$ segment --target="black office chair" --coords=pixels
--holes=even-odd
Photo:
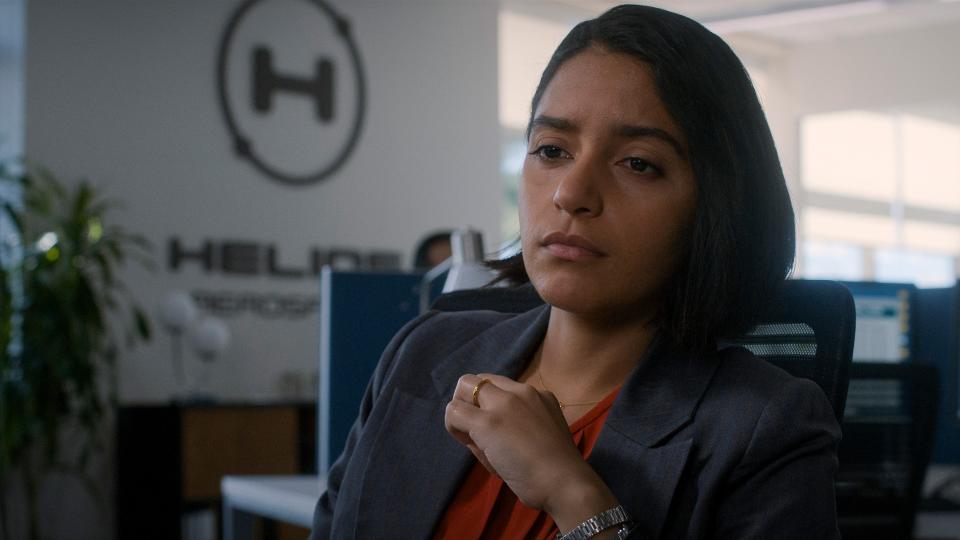
[[[915,363],[900,364],[858,363],[852,365],[847,411],[843,423],[844,437],[839,447],[838,456],[840,464],[836,485],[840,528],[846,540],[866,539],[877,540],[911,538],[924,479],[932,450],[939,397],[938,371],[935,366]]]
[[[856,320],[852,297],[846,287],[838,283],[828,281],[788,280],[776,298],[771,299],[760,318],[763,322],[743,336],[723,342],[720,346],[741,346],[795,375],[813,380],[821,387],[829,399],[839,422],[843,416]],[[506,288],[491,287],[452,292],[440,296],[431,307],[441,311],[459,311],[483,309],[511,313],[527,311],[544,303],[530,284],[518,287]]]

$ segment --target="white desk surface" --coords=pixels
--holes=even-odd
[[[325,479],[315,476],[227,476],[222,479],[221,490],[225,503],[234,509],[308,528],[312,526],[313,513],[317,500],[325,488]],[[919,512],[915,532],[919,538],[960,538],[960,513],[952,512]]]
[[[308,528],[312,526],[314,509],[320,495],[325,489],[325,479],[315,476],[248,476],[224,476],[221,482],[221,490],[224,503],[235,509]]]
[[[960,512],[934,512],[922,511],[917,514],[914,531],[915,537],[919,539],[943,539],[960,540]]]

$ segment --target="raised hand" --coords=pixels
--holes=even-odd
[[[489,374],[466,374],[459,379],[453,398],[446,408],[445,419],[446,428],[454,438],[466,446],[489,471],[503,479],[524,505],[546,511],[561,525],[561,514],[584,514],[583,504],[594,500],[601,508],[616,501],[602,481],[584,460],[574,443],[558,402],[552,394],[502,376]],[[484,378],[489,381],[481,385],[474,402],[474,391]]]

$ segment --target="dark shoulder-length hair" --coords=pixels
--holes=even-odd
[[[717,340],[742,334],[753,325],[765,302],[769,302],[792,268],[795,248],[794,214],[772,136],[747,71],[727,44],[700,24],[683,16],[649,6],[621,5],[573,28],[551,57],[533,97],[531,119],[546,88],[563,63],[590,46],[629,55],[648,64],[661,99],[687,139],[692,169],[697,181],[698,193],[694,221],[681,266],[666,290],[658,323],[676,343],[694,351],[714,347]],[[529,281],[520,253],[510,258],[489,263],[499,272],[499,280],[521,284]]]

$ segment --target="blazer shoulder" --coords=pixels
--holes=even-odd
[[[790,424],[812,420],[816,423],[835,424],[831,406],[825,394],[817,384],[811,380],[795,376],[742,348],[737,347],[718,351],[719,366],[698,413],[702,426],[709,426],[708,431],[716,430],[717,441],[734,433],[740,435],[727,440],[732,444],[737,440],[741,451],[745,451],[763,417],[768,421],[780,421]]]
[[[716,457],[715,471],[719,492],[715,533],[717,538],[838,538],[833,481],[837,466],[836,448],[840,438],[840,430],[825,392],[812,380],[794,376],[743,349],[726,351],[719,371],[716,406],[711,408],[708,444]]]
[[[404,345],[404,349],[425,349],[440,354],[451,351],[468,342],[498,324],[513,318],[519,314],[506,313],[484,310],[447,312],[432,310],[427,318],[407,335]]]
[[[740,347],[731,347],[718,351],[719,368],[714,386],[723,392],[735,395],[742,404],[752,404],[762,407],[775,397],[781,394],[786,387],[796,384],[803,386],[808,384],[818,388],[814,382],[796,376]]]

